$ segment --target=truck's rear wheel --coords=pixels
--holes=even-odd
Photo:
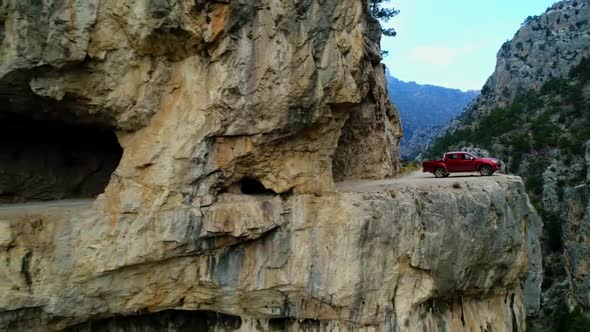
[[[435,177],[440,178],[445,177],[446,174],[447,176],[447,173],[444,168],[437,168],[434,172]]]
[[[494,171],[492,170],[490,166],[484,165],[480,167],[480,174],[483,176],[489,176],[493,175]]]

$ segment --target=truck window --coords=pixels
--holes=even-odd
[[[456,160],[458,159],[458,155],[456,154],[450,154],[449,153],[448,158],[452,160]]]
[[[464,160],[469,160],[470,156],[467,154],[461,154],[461,159]]]

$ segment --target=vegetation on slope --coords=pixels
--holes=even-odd
[[[388,22],[392,18],[398,15],[399,11],[394,8],[382,6],[386,3],[391,1],[389,0],[370,0],[369,4],[369,8],[371,15],[376,18],[382,22]],[[382,28],[383,35],[388,36],[392,37],[397,35],[396,31],[392,28]]]
[[[561,160],[565,166],[569,166],[574,159],[583,155],[585,142],[590,139],[590,103],[587,96],[590,85],[590,59],[586,58],[571,71],[569,79],[553,79],[544,84],[539,92],[531,90],[521,92],[507,108],[497,108],[480,118],[475,118],[467,114],[459,118],[464,125],[461,129],[449,132],[437,139],[426,153],[426,157],[436,157],[447,151],[467,145],[474,145],[488,150],[496,156],[508,162],[508,171],[523,176],[526,180],[529,193],[535,198],[541,194],[543,186],[541,175],[553,160]],[[569,184],[573,184],[586,178],[586,169],[584,168],[572,176]]]
[[[461,125],[458,130],[449,132],[437,139],[425,154],[429,158],[439,157],[445,151],[459,149],[466,146],[474,146],[488,150],[491,154],[500,158],[507,164],[507,172],[522,176],[531,200],[541,215],[544,222],[542,241],[544,264],[543,292],[548,295],[549,301],[563,301],[545,304],[539,319],[531,321],[531,330],[548,331],[590,331],[590,318],[582,309],[570,310],[559,294],[564,292],[561,285],[565,275],[563,256],[564,243],[563,216],[561,212],[563,206],[565,189],[583,184],[587,181],[587,167],[584,160],[585,144],[590,138],[590,59],[586,58],[570,72],[569,77],[562,79],[553,79],[544,84],[539,91],[521,91],[508,107],[495,109],[482,116],[476,116],[472,113],[465,114],[459,118]],[[551,204],[552,200],[558,200],[558,207]],[[542,200],[550,196],[554,197],[546,202]],[[542,176],[546,172],[552,176]],[[549,179],[552,183],[543,183]],[[557,190],[556,194],[550,190]]]

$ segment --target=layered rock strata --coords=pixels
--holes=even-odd
[[[505,107],[520,93],[529,89],[539,90],[546,82],[554,78],[567,78],[571,69],[581,62],[584,57],[590,56],[590,0],[565,0],[556,3],[550,7],[541,15],[529,17],[511,40],[504,43],[498,53],[495,71],[482,88],[482,93],[468,109],[467,114],[477,117],[497,107]]]
[[[318,192],[331,190],[333,178],[379,178],[394,174],[398,168],[397,143],[401,135],[398,114],[387,98],[379,50],[379,23],[367,14],[364,3],[264,1],[199,2],[189,1],[94,1],[7,2],[1,9],[3,31],[0,72],[1,99],[6,111],[35,119],[87,124],[116,131],[124,152],[110,190],[117,192],[138,185],[151,191],[164,187],[188,196],[203,197],[214,194],[245,177],[254,177],[276,192]]]
[[[5,1],[0,8],[0,80],[3,126],[32,122],[44,133],[58,132],[71,140],[36,139],[0,151],[0,183],[17,183],[0,194],[3,202],[19,203],[0,206],[0,330],[88,330],[109,328],[234,330],[455,329],[522,329],[526,310],[535,307],[539,263],[536,239],[540,225],[518,178],[500,177],[485,182],[427,189],[412,187],[334,187],[334,181],[386,177],[398,171],[397,145],[401,134],[398,113],[388,101],[380,59],[378,22],[369,15],[365,1],[187,1],[96,0],[68,1]],[[33,173],[41,179],[18,184]]]
[[[538,305],[541,266],[539,245],[540,219],[531,207],[520,178],[499,176],[492,180],[469,180],[457,185],[453,179],[438,185],[397,183],[393,180],[379,182],[343,184],[337,191],[320,195],[220,195],[216,203],[202,209],[202,216],[195,215],[195,208],[169,210],[162,216],[128,223],[123,220],[109,220],[104,211],[105,199],[94,203],[83,201],[67,206],[30,206],[26,215],[17,207],[0,209],[2,233],[9,235],[2,240],[2,261],[7,262],[2,289],[2,327],[27,326],[52,330],[76,325],[83,330],[92,326],[125,324],[128,315],[129,324],[146,324],[160,315],[181,316],[183,321],[208,321],[229,330],[264,331],[277,324],[297,330],[311,330],[300,325],[310,324],[321,330],[465,330],[523,330],[527,310]]]

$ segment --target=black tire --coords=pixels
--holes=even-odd
[[[479,170],[481,175],[484,176],[489,176],[493,175],[494,172],[491,167],[487,165],[482,165]]]
[[[435,177],[440,178],[444,177],[448,174],[445,170],[444,168],[436,168],[434,172]]]

